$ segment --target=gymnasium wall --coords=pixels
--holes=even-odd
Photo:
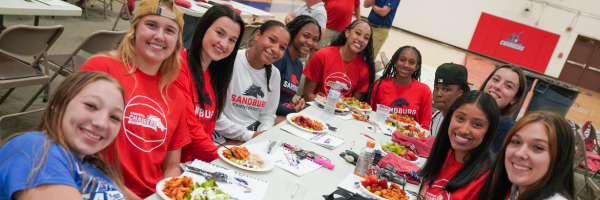
[[[462,48],[469,49],[482,14],[496,17],[527,26],[532,30],[536,29],[551,34],[558,35],[558,40],[552,45],[539,47],[548,51],[547,67],[541,69],[538,64],[536,69],[552,77],[558,77],[578,34],[593,38],[600,39],[600,20],[582,15],[576,20],[577,13],[571,12],[535,1],[519,0],[410,0],[402,0],[398,8],[393,25],[400,28]],[[596,0],[546,0],[545,2],[596,15],[600,15],[600,1]],[[362,7],[361,15],[367,17],[371,9]],[[566,31],[571,25],[573,30]],[[524,11],[527,7],[531,11]],[[558,57],[562,53],[562,58]]]

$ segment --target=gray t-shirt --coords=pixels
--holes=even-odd
[[[321,27],[322,28],[326,28],[327,20],[327,11],[325,10],[324,3],[320,2],[310,7],[309,8],[307,4],[304,4],[293,12],[297,15],[295,16],[304,15],[308,15],[312,17],[318,22]]]

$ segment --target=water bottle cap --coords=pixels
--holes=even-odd
[[[367,141],[367,146],[371,148],[374,148],[375,144],[375,142],[371,140]]]

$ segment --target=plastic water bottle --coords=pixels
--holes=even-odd
[[[324,107],[324,112],[328,115],[333,115],[335,111],[336,105],[341,96],[341,89],[344,88],[348,89],[347,88],[346,84],[337,81],[335,82],[328,82],[327,85],[331,87],[330,88],[327,99],[326,104]]]
[[[358,175],[359,176],[364,177],[368,169],[368,168],[373,162],[375,154],[374,150],[375,142],[371,140],[369,140],[366,147],[362,148],[361,152],[358,159],[354,172],[354,174]]]

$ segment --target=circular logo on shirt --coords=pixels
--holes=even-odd
[[[324,88],[327,94],[329,93],[330,85],[332,85],[337,81],[341,82],[339,83],[344,83],[348,89],[342,89],[341,91],[341,95],[344,96],[349,96],[350,90],[352,87],[352,83],[348,76],[344,77],[344,73],[340,72],[335,72],[331,74],[325,79],[325,81]]]
[[[127,104],[124,111],[124,117],[123,128],[125,135],[132,145],[145,152],[149,152],[161,146],[165,141],[167,134],[167,124],[166,115],[160,105],[153,100],[147,97],[141,95],[137,95],[130,100]]]

